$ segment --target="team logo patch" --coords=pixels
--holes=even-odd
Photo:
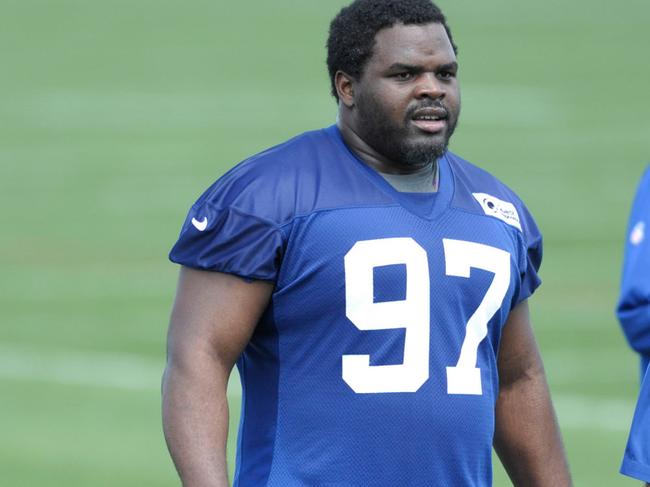
[[[474,198],[476,199],[483,209],[486,215],[493,216],[522,231],[518,213],[515,207],[512,203],[499,199],[491,195],[483,193],[473,193]]]
[[[636,223],[632,230],[630,234],[629,240],[632,245],[638,245],[642,243],[645,237],[645,222],[641,221]]]

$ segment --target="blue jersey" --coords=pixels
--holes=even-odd
[[[641,388],[623,460],[620,471],[623,474],[648,482],[650,482],[650,375],[646,372]]]
[[[492,481],[491,452],[494,428],[494,411],[498,388],[497,357],[502,328],[513,306],[530,296],[540,283],[537,273],[541,259],[541,235],[526,208],[512,191],[489,174],[449,152],[439,159],[439,191],[435,193],[400,193],[350,151],[336,126],[302,135],[247,160],[227,173],[203,194],[190,211],[170,258],[175,262],[195,268],[234,274],[247,279],[270,280],[276,285],[270,303],[238,363],[243,392],[235,486],[489,486]]]
[[[629,219],[621,284],[621,291],[617,307],[617,315],[626,337],[631,347],[641,355],[641,372],[643,376],[650,360],[650,235],[646,234],[650,231],[650,174],[650,167],[645,172],[639,184]]]

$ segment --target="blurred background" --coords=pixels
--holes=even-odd
[[[282,0],[249,2],[142,0],[2,0],[0,25],[0,225],[0,484],[15,486],[171,486],[179,484],[161,435],[159,385],[164,363],[165,333],[178,270],[166,257],[190,205],[208,184],[241,159],[302,131],[332,124],[336,115],[324,63],[328,22],[346,1]],[[576,485],[623,486],[639,484],[617,474],[638,389],[638,362],[625,343],[614,316],[627,215],[637,182],[650,155],[648,32],[650,2],[589,0],[526,2],[510,0],[459,2],[440,0],[460,49],[463,113],[451,149],[492,172],[518,192],[534,214],[545,236],[544,284],[530,304]],[[494,485],[511,485],[497,465]],[[236,411],[240,400],[236,383],[230,395]]]

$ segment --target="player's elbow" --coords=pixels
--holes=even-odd
[[[546,377],[544,368],[541,361],[528,362],[525,367],[520,367],[507,370],[502,370],[499,375],[499,390],[505,392],[509,390],[524,387],[532,386],[538,383],[546,383]]]
[[[202,374],[228,367],[232,369],[232,364],[225,364],[226,360],[221,356],[215,348],[204,343],[199,344],[182,341],[169,341],[167,349],[166,371],[173,371],[179,374],[185,375]]]
[[[620,305],[617,309],[616,313],[622,329],[627,340],[631,348],[641,354],[646,355],[650,354],[650,303],[646,303],[642,305],[630,306]]]

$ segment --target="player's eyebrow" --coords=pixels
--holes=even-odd
[[[394,63],[387,69],[390,71],[405,71],[417,73],[421,72],[424,70],[422,66],[419,66],[411,65],[403,63]]]
[[[458,69],[458,63],[454,61],[455,62],[446,63],[439,66],[438,65],[437,71],[457,71]]]
[[[416,65],[412,65],[398,62],[399,63],[393,63],[387,70],[391,72],[406,71],[413,73],[420,73],[425,71],[424,67]],[[458,63],[454,61],[448,63],[442,64],[436,67],[436,71],[458,71]]]

